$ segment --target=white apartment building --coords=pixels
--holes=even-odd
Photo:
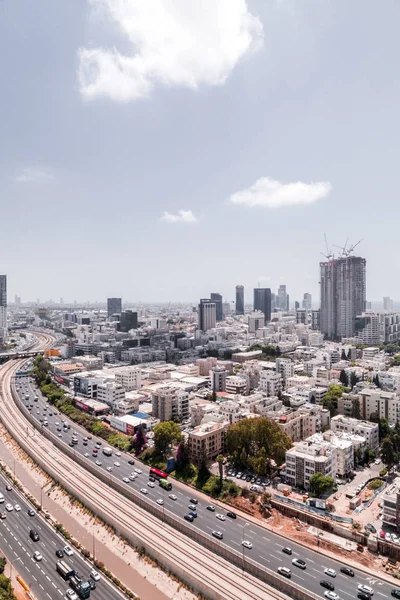
[[[226,387],[227,373],[224,367],[216,366],[210,371],[210,379],[211,389],[216,392],[226,392]]]
[[[400,371],[398,367],[393,368],[386,371],[381,371],[381,370],[373,372],[373,377],[378,376],[380,385],[384,387],[386,391],[400,391]]]
[[[178,388],[171,386],[164,386],[152,391],[152,411],[153,417],[160,419],[160,421],[186,421],[189,417],[189,394],[180,388]]]
[[[128,366],[126,367],[122,367],[114,370],[116,383],[122,386],[126,391],[130,391],[140,389],[141,385],[141,369],[136,366]]]
[[[196,360],[196,364],[199,368],[199,375],[202,376],[208,376],[211,369],[215,366],[216,366],[218,359],[215,357],[209,357],[207,358],[203,358]]]
[[[400,478],[396,478],[393,482],[384,492],[381,497],[382,505],[382,521],[384,525],[394,528],[396,532],[400,532]]]
[[[291,359],[281,358],[277,358],[276,361],[276,372],[280,374],[281,374],[283,381],[286,382],[286,380],[294,375],[294,364],[292,360]]]
[[[109,382],[104,382],[97,385],[97,400],[100,402],[104,402],[110,406],[114,406],[125,399],[125,389],[120,385],[115,382],[107,381]]]
[[[226,376],[225,392],[233,394],[242,394],[246,393],[247,383],[246,379],[242,377],[236,376]]]
[[[301,408],[293,411],[287,410],[275,416],[271,413],[267,416],[276,421],[281,430],[285,432],[292,440],[294,442],[299,442],[321,431],[322,427],[322,424],[320,411],[315,409],[311,410],[301,407]]]
[[[282,391],[282,378],[281,374],[273,371],[265,370],[260,371],[259,389],[268,396],[277,396],[278,392]]]
[[[285,477],[288,484],[294,487],[308,490],[311,476],[316,473],[320,473],[334,478],[336,476],[337,450],[333,445],[326,441],[318,442],[303,441],[297,443],[290,449],[286,453],[286,466]]]
[[[393,425],[400,420],[400,400],[394,392],[385,392],[379,389],[364,389],[359,393],[360,403],[360,410],[362,418],[368,420],[370,419],[371,414],[378,414],[380,419],[386,419],[390,425]]]
[[[331,423],[330,428],[335,433],[342,433],[353,434],[361,436],[365,439],[368,447],[376,452],[379,446],[379,427],[378,423],[374,423],[340,415],[331,418]]]
[[[376,359],[380,354],[380,349],[376,347],[368,347],[362,350],[362,359],[370,361]]]
[[[177,368],[177,371],[191,377],[198,377],[199,375],[199,366],[194,364],[185,364],[187,365],[182,365]]]
[[[354,447],[352,441],[343,437],[337,437],[333,431],[327,431],[322,434],[316,434],[307,440],[310,441],[320,441],[325,440],[332,444],[336,449],[336,475],[343,478],[348,477],[354,468]]]
[[[136,391],[125,392],[125,399],[121,400],[114,404],[114,411],[117,416],[123,416],[139,411],[139,407],[140,403],[146,400],[147,396],[136,392]]]

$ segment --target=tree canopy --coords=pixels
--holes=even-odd
[[[154,448],[156,453],[160,455],[165,456],[172,446],[177,444],[181,441],[182,437],[182,433],[179,424],[172,421],[166,421],[160,423],[155,426],[153,430],[154,434]]]
[[[395,450],[394,445],[390,437],[385,437],[382,442],[381,449],[381,457],[383,462],[388,468],[390,470],[398,460],[398,456]]]
[[[329,410],[331,417],[337,415],[337,402],[339,398],[343,395],[343,386],[336,384],[334,384],[329,387],[328,391],[325,395],[322,400],[323,407]]]
[[[270,461],[274,460],[279,466],[284,462],[286,450],[292,446],[292,442],[289,436],[279,428],[275,422],[265,417],[256,418],[244,419],[230,426],[227,432],[227,449],[229,453],[233,458],[234,463],[243,468],[248,468],[261,475],[266,475],[270,467]]]
[[[310,478],[310,490],[315,496],[320,497],[326,492],[333,487],[334,483],[334,479],[332,477],[324,475],[323,473],[314,473]]]

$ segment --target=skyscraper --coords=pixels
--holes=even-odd
[[[321,332],[331,339],[339,340],[344,337],[352,337],[355,332],[355,319],[365,311],[366,303],[366,259],[353,256],[346,256],[320,263],[320,271],[321,301],[320,318]]]
[[[237,285],[236,288],[236,303],[235,307],[236,311],[236,314],[243,315],[244,313],[244,286],[242,285]]]
[[[120,316],[120,320],[118,330],[122,332],[128,332],[132,329],[136,329],[138,326],[138,316],[137,312],[133,312],[132,310],[126,310],[121,312]]]
[[[258,310],[264,313],[265,321],[271,321],[271,292],[270,288],[254,288],[254,311]]]
[[[286,285],[280,285],[278,291],[277,298],[278,296],[278,308],[282,311],[287,311],[288,309],[288,299],[286,289]]]
[[[210,300],[212,299],[201,299],[198,308],[198,321],[199,329],[204,332],[211,328],[215,327],[216,321],[216,307],[215,303]]]
[[[214,302],[216,306],[216,321],[222,321],[223,319],[223,300],[222,296],[218,293],[211,293],[210,297],[212,302]]]
[[[0,338],[5,338],[6,334],[7,326],[7,275],[0,275]]]
[[[122,310],[122,299],[120,298],[107,298],[107,316],[110,317],[115,314],[121,314]]]
[[[391,311],[393,311],[393,300],[389,297],[383,297],[384,310]]]
[[[302,308],[307,310],[311,310],[312,306],[312,298],[311,294],[307,293],[304,293],[302,303]]]

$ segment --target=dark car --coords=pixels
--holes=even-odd
[[[325,580],[321,580],[320,583],[321,586],[331,591],[334,591],[335,588],[333,584],[332,583]]]
[[[193,516],[195,518],[197,518],[198,514],[197,516],[197,511],[195,510],[191,510],[189,514]]]
[[[6,487],[7,492],[8,491],[12,491],[12,486],[8,484]]]
[[[129,459],[131,460],[128,460],[128,464],[133,465],[135,464],[135,461],[133,459]]]
[[[247,475],[246,477],[246,481],[249,482],[250,482],[252,477],[250,476],[252,475]]]
[[[360,600],[370,600],[371,596],[363,592],[358,592],[357,597]]]
[[[192,498],[188,501],[192,504],[196,504],[196,505],[198,504],[198,500],[193,498]]]
[[[89,583],[91,591],[92,590],[96,589],[96,582],[94,580],[90,579],[88,583]]]
[[[31,529],[29,533],[31,539],[35,542],[39,541],[40,539],[39,533],[36,531],[32,529]]]
[[[185,514],[184,517],[184,519],[190,522],[193,522],[194,518],[192,514]]]
[[[229,511],[225,514],[229,517],[233,519],[236,519],[236,514],[234,512],[230,511]]]
[[[392,589],[391,591],[391,595],[396,598],[400,599],[400,589]]]
[[[153,476],[149,476],[149,481],[154,482],[155,482],[155,478]]]
[[[69,445],[70,447],[74,447],[74,443],[72,442],[70,442]]]
[[[88,442],[87,441],[83,441],[83,446],[87,446],[88,444]]]
[[[340,568],[340,572],[345,574],[351,577],[354,577],[354,571],[350,568],[345,566]]]
[[[57,549],[55,553],[58,558],[62,558],[64,557],[64,553],[63,550],[59,549]]]
[[[284,547],[283,549],[282,547],[282,552],[288,555],[292,555],[292,549],[288,547]]]
[[[36,513],[35,512],[33,509],[29,509],[28,511],[28,515],[31,517],[35,516]]]
[[[205,508],[208,510],[212,512],[215,512],[215,506],[213,505],[209,505]]]

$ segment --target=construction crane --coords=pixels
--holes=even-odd
[[[325,232],[324,235],[326,249],[326,253],[325,255],[322,251],[321,254],[329,261],[332,259],[334,259],[334,255],[332,251],[330,250],[329,249],[328,245],[327,236]]]
[[[335,247],[337,247],[341,249],[341,257],[348,257],[354,250],[363,240],[364,239],[360,239],[358,242],[347,247],[348,239],[348,237],[345,244],[342,248],[342,246],[335,245]]]

